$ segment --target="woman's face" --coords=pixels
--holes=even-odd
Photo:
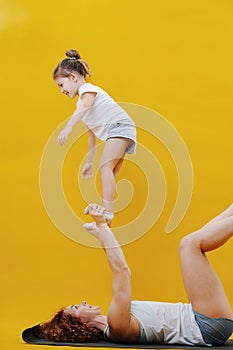
[[[102,315],[102,313],[99,307],[100,306],[92,306],[84,301],[83,301],[79,304],[71,305],[65,308],[64,311],[66,313],[78,318],[81,322],[86,323],[91,321],[97,316],[98,316]]]

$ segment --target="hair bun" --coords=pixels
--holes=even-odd
[[[81,59],[81,57],[78,52],[74,49],[69,49],[71,50],[66,51],[66,55],[68,58]]]

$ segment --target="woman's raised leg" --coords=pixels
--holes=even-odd
[[[222,216],[218,216],[218,219],[211,221],[211,224],[207,224],[199,230],[186,236],[181,240],[179,249],[181,270],[184,284],[189,300],[191,303],[194,310],[207,316],[212,317],[224,317],[233,319],[231,308],[223,287],[217,275],[210,264],[206,256],[206,252],[216,249],[228,241],[233,235],[233,215],[231,215],[231,210],[226,210]]]
[[[206,227],[216,223],[217,222],[222,220],[230,216],[233,216],[233,204],[231,204],[226,210],[222,212],[207,223],[205,226]]]

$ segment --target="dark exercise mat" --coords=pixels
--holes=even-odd
[[[97,347],[120,348],[128,348],[151,349],[170,349],[168,348],[175,349],[201,349],[199,348],[206,349],[212,349],[216,348],[221,349],[233,349],[233,340],[229,340],[222,346],[215,347],[199,346],[190,346],[175,344],[176,345],[170,344],[132,344],[114,343],[103,340],[93,343],[81,343],[59,342],[51,341],[38,338],[34,333],[34,330],[39,326],[37,325],[30,328],[25,329],[22,334],[23,340],[27,343],[38,345],[59,346],[87,347]]]

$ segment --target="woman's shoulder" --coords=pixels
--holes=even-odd
[[[109,324],[107,324],[103,333],[103,335],[104,339],[109,341],[116,342],[138,343],[140,340],[140,324],[137,318],[133,315],[131,315],[130,320],[130,322],[126,330],[126,328],[122,331],[118,329],[115,333],[114,329],[111,330],[111,327],[109,327]]]

